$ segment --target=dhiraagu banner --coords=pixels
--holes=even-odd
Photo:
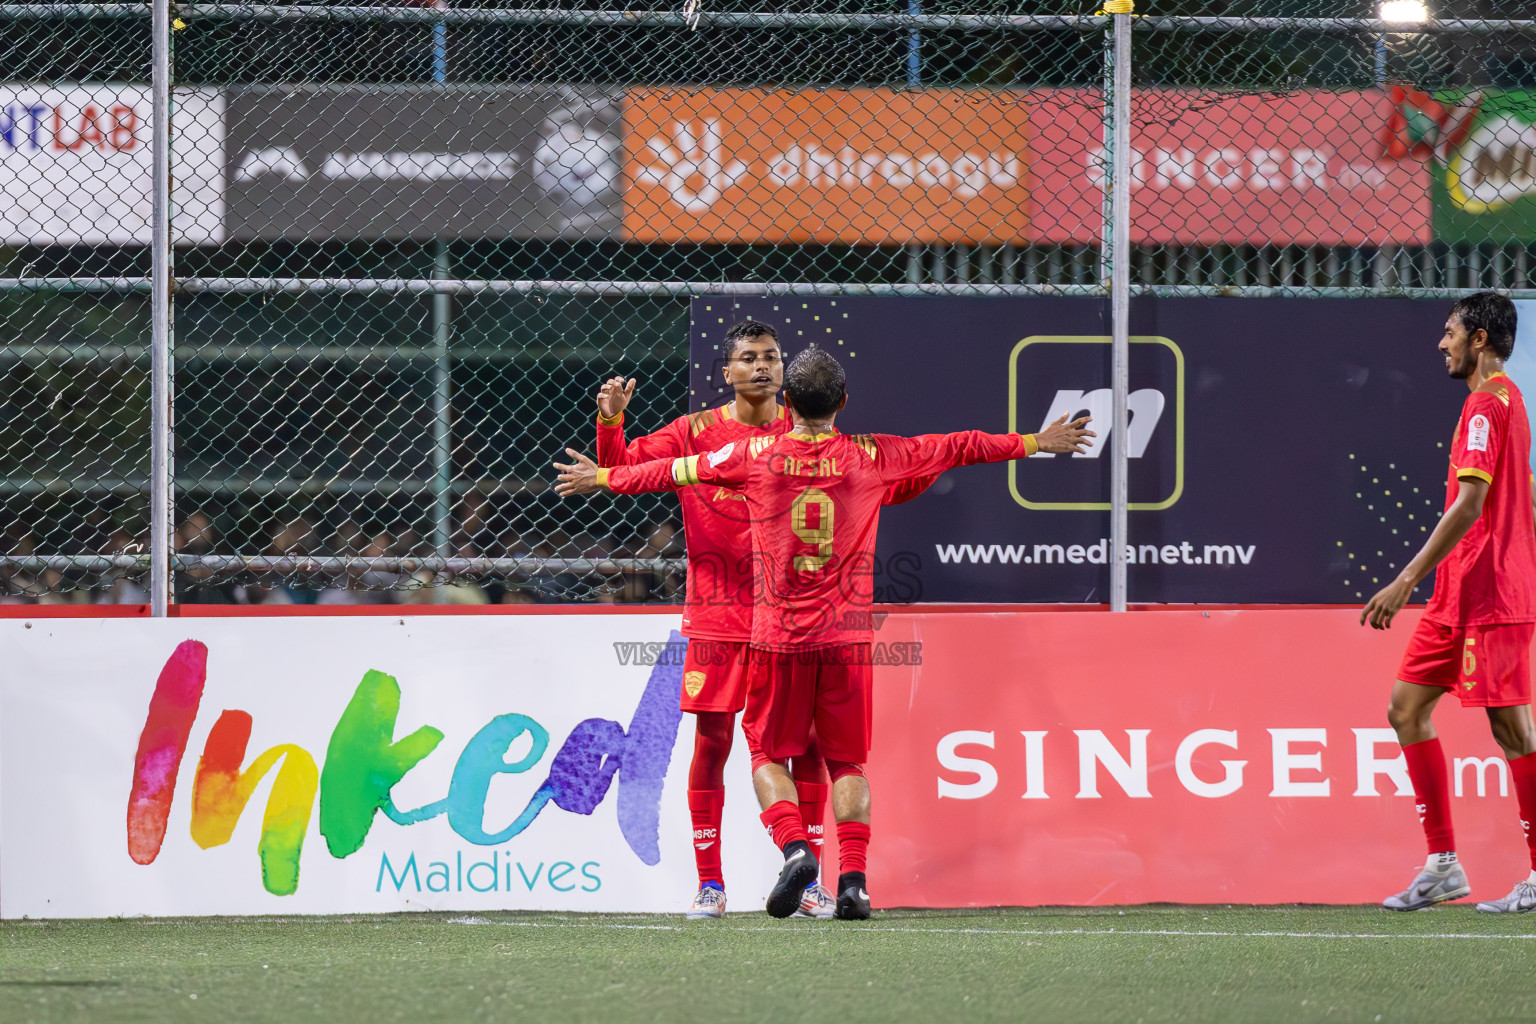
[[[10,918],[501,909],[682,912],[696,888],[686,798],[692,720],[679,711],[682,648],[673,615],[617,615],[0,621],[8,655],[0,687],[0,915]],[[744,748],[730,763],[723,851],[733,907],[760,910],[779,858],[758,824]]]

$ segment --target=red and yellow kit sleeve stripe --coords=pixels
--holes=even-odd
[[[1457,474],[1458,479],[1467,478],[1477,478],[1489,483],[1493,480],[1492,474],[1480,469],[1465,467],[1457,470]]]

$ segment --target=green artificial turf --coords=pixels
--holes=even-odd
[[[447,1020],[546,1021],[1054,1021],[1498,1021],[1536,1018],[1536,917],[1495,918],[1460,906],[1394,915],[1373,908],[1160,907],[879,912],[871,923],[770,919],[760,914],[734,915],[721,922],[685,922],[676,916],[513,914],[427,914],[369,917],[6,922],[0,925],[0,1022],[38,1021],[291,1021],[368,1022]]]

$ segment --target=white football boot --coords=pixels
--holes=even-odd
[[[1384,900],[1382,904],[1383,908],[1396,911],[1416,911],[1439,903],[1464,897],[1471,893],[1465,872],[1459,862],[1444,855],[1433,855],[1407,889]]]
[[[794,916],[809,918],[831,918],[834,914],[836,901],[819,881],[813,883],[805,889],[799,907]]]
[[[726,910],[726,895],[723,889],[707,883],[702,885],[685,915],[686,919],[722,919]]]
[[[1516,884],[1511,893],[1502,899],[1480,902],[1475,906],[1478,911],[1488,913],[1525,913],[1536,911],[1536,885],[1529,880],[1522,880]]]

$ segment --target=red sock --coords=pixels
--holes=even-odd
[[[1517,799],[1522,827],[1531,856],[1532,868],[1536,871],[1536,831],[1532,827],[1536,822],[1536,753],[1508,760],[1512,783]]]
[[[1454,852],[1455,844],[1451,818],[1449,794],[1449,776],[1441,741],[1437,737],[1404,746],[1403,750],[1410,778],[1415,794],[1416,806],[1425,834],[1429,854]]]
[[[855,821],[839,821],[837,825],[837,833],[840,846],[841,861],[840,868],[841,874],[866,871],[866,852],[871,833],[870,825]]]
[[[693,843],[700,885],[710,880],[723,884],[723,873],[721,863],[721,827],[724,797],[724,789],[690,789],[687,794],[693,829]]]
[[[830,784],[796,780],[796,785],[801,821],[813,854],[819,865],[824,841],[824,830],[825,808],[830,790]]]
[[[781,800],[772,805],[760,814],[760,820],[769,831],[775,844],[782,850],[793,841],[807,842],[807,837],[801,822],[799,809],[793,801]]]

